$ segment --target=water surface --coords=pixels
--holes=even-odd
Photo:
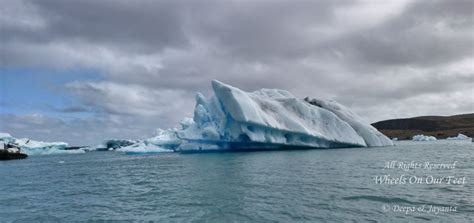
[[[166,153],[155,155],[127,155],[116,152],[94,152],[83,154],[32,156],[25,160],[19,160],[0,162],[0,222],[55,222],[116,220],[129,221],[190,222],[296,222],[389,221],[423,221],[428,220],[474,222],[473,186],[474,172],[474,145],[467,142],[439,141],[435,142],[398,142],[396,147],[252,152],[189,154]],[[418,185],[414,184],[396,185],[376,184],[372,177],[385,174],[396,176],[403,174],[445,176],[465,176],[467,181],[464,185]],[[443,170],[412,170],[408,172],[399,169],[391,170],[383,169],[386,162],[391,160],[442,163],[457,162],[455,169]],[[457,206],[457,211],[447,213],[402,212],[391,210],[396,205],[403,207],[430,205],[440,206],[447,205]]]

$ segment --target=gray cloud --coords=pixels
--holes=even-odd
[[[94,1],[90,0],[80,1],[67,1],[46,0],[42,1],[20,1],[15,8],[21,8],[21,12],[35,14],[38,20],[35,25],[23,26],[6,24],[5,41],[16,41],[20,40],[33,41],[45,44],[66,39],[69,41],[92,42],[107,48],[137,51],[145,53],[158,51],[170,47],[183,47],[189,43],[183,29],[183,17],[180,6],[184,3],[177,1],[143,1],[138,2],[124,1]]]
[[[158,119],[166,119],[180,109],[187,107],[190,111],[194,105],[190,103],[186,104],[181,98],[192,98],[192,96],[180,90],[154,90],[145,88],[138,85],[132,85],[118,84],[110,82],[74,82],[65,86],[75,94],[81,98],[83,103],[88,106],[99,109],[98,112],[116,115],[127,115],[145,117],[154,117],[158,116]]]
[[[355,0],[327,1],[232,1],[226,2],[210,0],[196,1],[120,1],[57,1],[1,0],[0,22],[2,31],[0,49],[1,67],[56,69],[82,68],[95,70],[102,76],[101,81],[86,81],[79,78],[63,87],[75,97],[79,104],[54,110],[63,114],[84,113],[85,119],[70,118],[64,119],[40,116],[51,121],[36,125],[31,130],[20,127],[36,120],[28,115],[13,114],[3,115],[1,130],[20,134],[26,133],[41,137],[47,136],[34,130],[60,129],[64,132],[87,135],[88,142],[95,142],[100,137],[137,137],[152,132],[156,127],[173,127],[182,117],[192,115],[194,103],[193,95],[197,90],[210,94],[210,79],[218,79],[249,91],[264,88],[280,88],[289,90],[299,97],[309,96],[336,99],[352,108],[368,121],[417,115],[436,114],[443,115],[474,111],[474,94],[472,88],[474,84],[474,47],[472,1],[359,1]],[[68,134],[57,133],[55,137],[76,140]]]
[[[473,2],[460,0],[454,3],[451,1],[434,1],[429,4],[420,1],[408,6],[406,10],[398,16],[376,27],[358,31],[335,41],[335,45],[340,45],[339,50],[347,55],[362,66],[378,65],[383,66],[431,66],[446,63],[473,56],[473,37],[472,28],[474,28],[474,18],[472,15]]]
[[[240,1],[229,4],[223,3],[213,7],[211,16],[196,20],[196,25],[193,29],[197,35],[223,48],[227,48],[225,54],[230,57],[238,57],[238,59],[246,61],[270,61],[273,59],[287,59],[304,56],[310,53],[314,45],[318,43],[320,38],[325,36],[324,30],[329,28],[335,18],[334,11],[338,6],[349,5],[355,1],[275,1],[271,2],[265,1]],[[193,15],[197,17],[198,13]]]

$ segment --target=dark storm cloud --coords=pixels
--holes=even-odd
[[[474,99],[473,34],[474,22],[472,1],[368,1],[346,0],[248,1],[244,0],[226,1],[209,0],[197,1],[186,0],[164,1],[141,0],[137,1],[113,0],[58,1],[0,0],[3,6],[0,10],[1,38],[1,67],[61,69],[80,68],[96,70],[101,76],[101,81],[90,81],[79,78],[63,87],[78,99],[79,105],[60,109],[64,113],[81,113],[85,107],[93,117],[60,123],[61,130],[83,128],[101,135],[123,137],[144,134],[158,127],[173,127],[183,116],[192,116],[193,95],[197,90],[210,94],[210,80],[217,79],[249,91],[265,88],[280,88],[289,90],[300,98],[307,96],[337,99],[361,114],[366,114],[367,121],[427,114],[450,114],[474,111]],[[25,125],[35,119],[24,115],[12,115],[1,119],[12,118],[7,127],[0,130],[18,133],[31,130],[15,128],[14,124]],[[48,121],[44,123],[36,129],[47,129]],[[104,127],[108,129],[105,133],[100,133]],[[122,128],[123,132],[112,130]],[[84,131],[76,134],[90,134]]]
[[[25,1],[21,6],[26,14],[24,20],[39,20],[25,23],[30,25],[13,25],[9,23],[3,25],[3,39],[6,43],[22,41],[33,43],[37,41],[44,43],[78,43],[77,48],[86,43],[109,50],[116,54],[126,51],[128,55],[138,54],[161,53],[165,49],[179,49],[189,52],[193,46],[201,44],[214,47],[210,55],[223,57],[228,61],[275,63],[285,60],[294,60],[311,57],[333,59],[334,52],[340,52],[346,58],[368,66],[376,64],[389,65],[446,63],[472,54],[472,31],[473,26],[472,1],[433,1],[428,4],[422,1],[408,4],[400,14],[374,27],[364,28],[340,35],[332,35],[351,27],[338,27],[335,22],[338,9],[355,6],[362,3],[355,1],[233,1],[228,2],[216,1],[91,1],[67,1],[45,0],[43,1]]]
[[[364,81],[354,83],[346,88],[341,90],[341,94],[336,97],[337,101],[349,103],[350,101],[357,102],[359,106],[369,106],[377,101],[392,102],[407,100],[414,97],[422,97],[433,94],[445,94],[455,92],[459,90],[467,90],[467,98],[474,96],[474,92],[471,91],[469,96],[469,90],[474,82],[474,75],[458,75],[454,74],[450,75],[444,75],[437,73],[430,73],[428,79],[426,75],[414,74],[412,73],[404,78],[400,78],[396,83],[392,82],[387,83],[387,76],[380,78],[374,78],[369,82]],[[381,87],[373,87],[373,85],[377,85]]]
[[[236,57],[245,61],[251,61],[255,60],[266,61],[273,59],[288,59],[307,55],[318,41],[315,34],[323,34],[318,28],[326,28],[333,22],[334,16],[334,11],[338,6],[353,4],[354,1],[274,1],[270,2],[266,1],[237,1],[230,4],[225,3],[221,3],[212,10],[211,16],[205,17],[196,21],[197,26],[192,27],[197,35],[201,36],[226,49],[227,56],[231,57]],[[198,17],[198,13],[193,16]]]
[[[474,20],[473,11],[474,3],[470,1],[458,0],[460,1],[430,1],[428,5],[423,1],[419,1],[407,6],[406,10],[398,16],[374,28],[359,30],[359,31],[335,40],[334,46],[339,50],[358,63],[362,63],[359,67],[376,65],[381,66],[404,66],[408,65],[421,66],[432,66],[452,62],[466,57],[473,56],[473,37]]]
[[[196,45],[202,42],[220,47],[219,56],[225,55],[229,59],[238,59],[243,61],[268,60],[275,58],[292,58],[306,55],[324,32],[319,28],[329,28],[334,16],[334,11],[338,6],[353,5],[355,1],[344,0],[334,1],[240,1],[231,1],[227,2],[206,0],[202,1],[107,1],[68,1],[46,0],[43,1],[9,1],[19,5],[24,16],[17,16],[28,22],[22,25],[8,23],[4,25],[3,41],[6,43],[23,41],[27,43],[50,44],[52,49],[58,43],[70,43],[72,48],[80,48],[82,43],[89,43],[105,49],[129,54],[140,53],[159,53],[165,49],[188,49],[193,41]],[[18,61],[24,55],[10,51]],[[30,20],[37,20],[34,24]],[[11,49],[5,45],[6,50]]]
[[[183,47],[189,43],[183,29],[183,21],[182,2],[176,1],[139,1],[139,5],[132,1],[123,1],[109,0],[95,1],[91,0],[75,1],[42,0],[43,1],[32,1],[24,3],[23,7],[30,9],[29,13],[39,14],[44,25],[39,24],[37,28],[14,26],[6,26],[4,39],[35,41],[45,43],[65,40],[89,42],[112,48],[144,52],[154,52],[169,47]]]

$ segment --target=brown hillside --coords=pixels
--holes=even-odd
[[[372,125],[390,138],[411,139],[414,135],[419,134],[429,135],[437,137],[439,139],[455,136],[459,133],[461,133],[470,137],[474,137],[474,113],[469,114],[464,114],[452,116],[426,116],[403,119],[395,119],[382,121],[374,123]]]

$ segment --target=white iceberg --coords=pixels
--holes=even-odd
[[[65,150],[68,144],[64,142],[45,142],[32,140],[25,138],[19,139],[13,138],[10,134],[6,133],[0,133],[0,143],[6,144],[10,143],[15,145],[21,148],[21,151],[29,155],[44,155],[49,154],[72,153],[84,153],[85,151],[80,149],[76,150]]]
[[[418,135],[416,135],[412,137],[412,141],[436,141],[437,139],[436,137],[432,136],[426,136],[422,134]]]
[[[196,105],[194,113],[194,124],[189,125],[186,129],[177,132],[178,137],[184,142],[178,147],[177,151],[202,150],[249,149],[272,149],[305,147],[322,148],[356,147],[379,146],[392,146],[393,142],[370,125],[364,123],[354,114],[344,107],[332,101],[312,100],[317,106],[311,104],[306,101],[295,97],[287,91],[272,89],[264,89],[250,93],[214,80],[212,84],[214,96],[206,100],[200,93],[196,97]]]
[[[155,145],[150,144],[146,144],[142,142],[136,144],[118,149],[117,151],[126,153],[127,154],[151,154],[169,152],[174,152],[174,150],[166,149],[166,148]]]
[[[463,134],[459,133],[457,136],[453,137],[448,137],[447,140],[466,140],[471,139],[471,138]]]
[[[176,135],[177,129],[167,129],[169,130],[158,129],[155,137],[154,137],[139,141],[130,145],[117,149],[117,151],[122,152],[129,154],[145,154],[150,153],[150,154],[166,152],[174,152],[181,143],[182,141],[178,139]],[[188,119],[182,121],[183,128],[189,124],[191,124]]]
[[[160,147],[166,149],[170,150],[174,150],[180,145],[182,141],[177,137],[177,132],[178,130],[174,128],[165,130],[161,129],[158,129],[155,137],[149,138],[144,140],[143,143],[147,145],[151,145]],[[185,119],[181,123],[184,129],[188,127],[190,125],[189,120]],[[182,123],[186,121],[186,125]]]
[[[8,133],[6,133],[0,132],[0,139],[9,138],[14,138]]]

